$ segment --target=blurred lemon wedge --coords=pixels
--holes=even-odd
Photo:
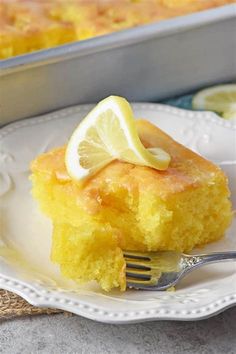
[[[115,96],[111,96],[98,103],[92,111],[86,116],[73,133],[68,143],[66,151],[65,161],[68,173],[74,179],[79,181],[93,175],[109,163],[116,159],[138,165],[150,167],[159,170],[166,170],[170,161],[170,157],[168,153],[157,147],[150,151],[143,146],[139,138],[136,127],[135,121],[131,107],[127,100],[121,97]]]
[[[222,117],[225,119],[230,119],[228,120],[232,119],[236,119],[236,108],[235,111],[226,111],[222,113]]]
[[[199,91],[193,98],[192,104],[194,109],[210,110],[218,113],[231,112],[236,112],[236,84],[227,84],[225,85],[220,85],[212,87]]]

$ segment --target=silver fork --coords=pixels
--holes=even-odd
[[[188,273],[200,267],[208,264],[229,261],[236,261],[236,251],[214,253],[195,255],[188,255],[173,251],[145,252],[123,251],[126,263],[126,277],[127,287],[146,290],[165,290],[175,285]]]

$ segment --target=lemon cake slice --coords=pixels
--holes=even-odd
[[[54,226],[51,259],[60,266],[63,275],[80,283],[95,280],[107,291],[115,287],[125,290],[126,286],[125,275],[125,265],[122,250],[169,250],[190,251],[196,246],[200,246],[219,239],[223,236],[232,219],[231,205],[229,199],[229,191],[226,177],[220,168],[178,143],[158,128],[145,120],[137,120],[136,125],[140,139],[145,148],[154,148],[158,146],[172,157],[167,170],[161,170],[117,160],[112,161],[95,174],[86,180],[82,187],[77,181],[69,176],[65,163],[66,146],[60,147],[37,157],[32,163],[31,167],[32,171],[33,195],[38,201],[43,212],[51,218]]]

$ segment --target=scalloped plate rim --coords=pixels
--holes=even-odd
[[[158,110],[164,112],[176,114],[181,113],[187,118],[191,119],[197,117],[206,119],[211,121],[221,126],[232,129],[236,130],[236,120],[227,120],[222,118],[216,113],[209,111],[195,111],[172,106],[164,104],[143,102],[131,102],[132,107],[143,108],[147,108],[151,110]],[[58,114],[62,116],[71,112],[87,111],[93,108],[95,104],[84,104],[73,106],[66,107],[59,110],[46,113],[36,117],[30,117],[14,121],[7,123],[1,127],[0,124],[0,139],[13,130],[12,129],[14,126],[14,130],[27,125],[28,122],[35,122],[31,125],[34,125],[43,121],[52,120],[58,118]]]
[[[46,308],[56,308],[64,311],[68,311],[86,318],[100,322],[114,324],[137,323],[148,321],[164,320],[187,321],[203,320],[209,318],[235,306],[236,304],[236,293],[221,297],[211,304],[211,306],[199,306],[197,310],[187,311],[181,315],[178,311],[160,310],[155,308],[146,310],[146,312],[143,310],[133,315],[133,311],[114,312],[106,310],[101,307],[94,307],[85,301],[74,301],[63,296],[64,300],[64,305],[60,302],[61,299],[56,298],[53,291],[47,290],[47,296],[44,296],[42,292],[24,282],[12,277],[6,277],[6,279],[0,275],[0,284],[1,288],[15,293],[23,298],[34,306]],[[80,310],[85,307],[86,311]],[[25,292],[24,291],[28,292],[28,296]]]

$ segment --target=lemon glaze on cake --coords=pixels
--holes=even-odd
[[[66,170],[64,161],[65,147],[58,148],[36,158],[32,164],[32,170],[33,196],[38,200],[43,212],[51,218],[54,226],[51,258],[53,262],[59,264],[62,272],[65,276],[81,283],[96,279],[105,291],[115,287],[125,290],[125,264],[122,254],[122,249],[145,250],[169,250],[190,251],[196,246],[200,246],[217,240],[222,237],[232,218],[227,179],[221,169],[175,141],[159,129],[147,121],[139,120],[137,126],[140,138],[145,147],[160,147],[171,155],[171,162],[169,168],[165,171],[160,171],[119,161],[115,161],[104,168],[92,178],[87,181],[83,188],[69,177]]]

